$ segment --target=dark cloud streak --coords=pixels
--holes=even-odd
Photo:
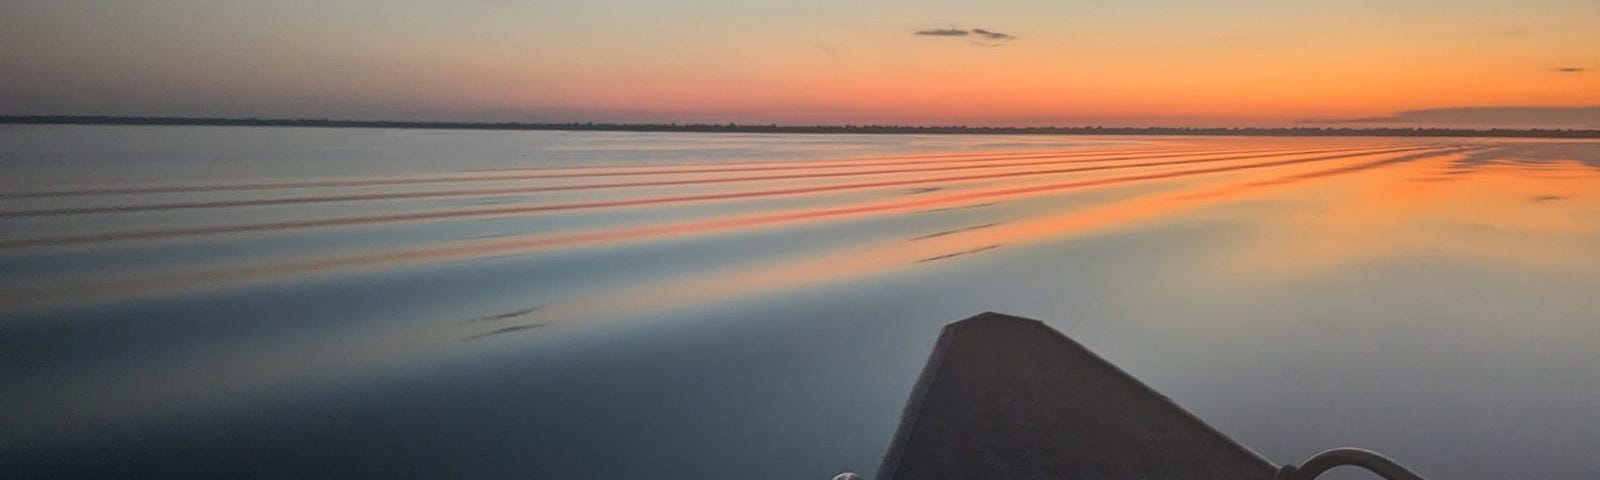
[[[973,46],[988,47],[996,47],[1003,46],[1017,37],[1001,32],[979,28],[965,29],[952,26],[948,28],[926,29],[913,32],[914,35],[952,37],[979,37],[970,42]]]
[[[1560,67],[1555,69],[1557,72],[1566,73],[1579,73],[1587,71],[1587,68],[1577,67]]]
[[[1008,34],[975,28],[976,29],[972,29],[972,33],[979,35],[992,40],[1011,40],[1016,38]]]

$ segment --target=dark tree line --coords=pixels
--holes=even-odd
[[[1092,126],[1070,127],[901,126],[893,125],[799,125],[598,123],[586,122],[554,123],[488,122],[385,121],[310,119],[213,118],[94,116],[0,116],[0,124],[141,125],[236,126],[389,128],[430,129],[673,132],[887,134],[1144,135],[1237,136],[1371,136],[1394,137],[1516,137],[1539,138],[1600,138],[1600,129],[1500,129],[1295,127],[1273,128],[1239,127],[1220,128],[1204,127],[1106,127]]]

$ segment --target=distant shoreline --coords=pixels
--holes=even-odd
[[[1203,127],[992,127],[952,126],[838,125],[660,124],[633,124],[578,122],[560,123],[396,121],[308,119],[92,116],[38,115],[34,116],[0,116],[0,124],[73,125],[227,126],[435,129],[462,130],[583,131],[723,133],[854,134],[980,134],[1003,135],[1147,135],[1333,137],[1357,136],[1398,137],[1467,137],[1600,139],[1600,129],[1498,129],[1290,127],[1274,128],[1239,127],[1217,128]]]

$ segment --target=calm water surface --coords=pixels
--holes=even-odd
[[[280,128],[3,126],[0,140],[0,477],[764,478],[825,479],[844,469],[873,474],[940,325],[986,310],[1042,318],[1276,462],[1297,462],[1320,449],[1353,444],[1384,451],[1434,479],[1596,478],[1600,458],[1600,142],[1528,140],[770,135],[432,131]]]

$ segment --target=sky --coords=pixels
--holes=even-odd
[[[48,114],[559,122],[689,122],[808,124],[1205,126],[1427,126],[1600,128],[1600,0],[1452,1],[1100,0],[806,0],[802,1],[674,0],[2,0],[0,4],[0,115]]]

